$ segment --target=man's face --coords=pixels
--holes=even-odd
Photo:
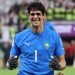
[[[34,26],[40,26],[41,25],[42,26],[44,22],[45,17],[46,16],[42,14],[41,11],[36,10],[35,12],[34,10],[30,12],[29,16],[30,22],[31,20],[31,25]]]

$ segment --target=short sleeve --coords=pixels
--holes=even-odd
[[[55,43],[55,48],[54,55],[58,57],[64,55],[65,53],[62,41],[60,36],[57,32],[56,42]]]
[[[12,46],[10,51],[10,55],[19,55],[20,53],[20,51],[17,45],[16,40],[16,35],[15,38],[13,40]]]

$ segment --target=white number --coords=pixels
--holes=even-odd
[[[35,63],[37,63],[37,50],[35,50]]]

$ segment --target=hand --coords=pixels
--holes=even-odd
[[[7,65],[8,69],[12,70],[17,68],[18,64],[17,60],[17,56],[14,56],[10,57],[7,63]]]
[[[52,59],[50,63],[49,62],[49,67],[53,69],[54,70],[60,70],[61,68],[61,67],[56,57],[52,57],[51,59]]]

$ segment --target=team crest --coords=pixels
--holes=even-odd
[[[45,43],[44,45],[47,50],[50,46],[50,44],[49,43]]]

